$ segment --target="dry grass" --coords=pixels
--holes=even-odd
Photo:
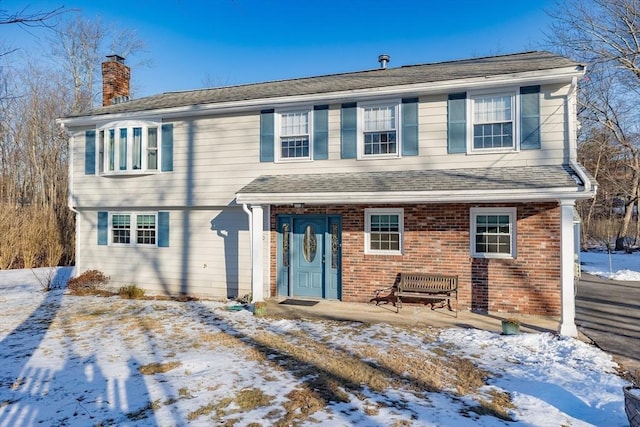
[[[144,297],[145,293],[144,289],[141,288],[134,284],[129,285],[125,286],[119,288],[118,293],[119,296],[124,299],[140,299]]]
[[[177,361],[171,361],[173,362],[157,363],[152,363],[145,365],[143,365],[138,368],[139,372],[143,375],[152,375],[160,373],[165,373],[178,367],[181,366],[181,362]]]
[[[299,329],[283,332],[273,333],[259,326],[247,333],[217,331],[219,318],[206,313],[196,319],[184,316],[190,308],[153,302],[151,306],[135,301],[123,301],[111,298],[102,307],[62,313],[55,322],[70,337],[76,337],[82,342],[96,335],[117,331],[121,334],[123,345],[127,345],[141,335],[148,338],[158,350],[154,355],[175,360],[139,366],[141,375],[161,374],[181,366],[180,357],[185,349],[200,348],[213,352],[229,350],[243,361],[255,361],[252,373],[263,383],[275,379],[284,371],[302,381],[295,389],[286,394],[283,404],[272,411],[264,421],[270,425],[289,426],[313,421],[313,414],[334,402],[348,402],[355,398],[361,400],[366,415],[376,416],[386,404],[399,411],[409,410],[406,402],[373,402],[368,400],[365,389],[381,393],[391,389],[400,389],[410,392],[423,399],[428,398],[427,393],[446,393],[452,396],[476,396],[477,405],[469,405],[463,412],[470,414],[483,414],[509,421],[513,405],[510,395],[495,390],[483,392],[490,374],[474,364],[473,359],[459,358],[456,345],[435,345],[436,330],[407,331],[416,335],[415,345],[403,345],[394,336],[380,335],[376,339],[386,345],[353,344],[343,347],[336,345],[329,334],[322,336]],[[221,385],[214,381],[206,385],[211,390],[225,390],[225,397],[206,403],[188,414],[189,421],[204,417],[214,425],[232,425],[240,421],[232,418],[240,414],[273,404],[274,397],[264,393],[258,386],[239,390],[220,389]],[[182,388],[166,403],[193,398],[194,389]],[[130,416],[143,417],[153,409],[145,408]],[[360,335],[364,326],[354,325],[353,333]],[[394,329],[398,335],[406,331]]]
[[[224,398],[214,403],[210,403],[201,407],[187,415],[187,420],[192,421],[200,417],[214,413],[214,420],[219,421],[223,418],[234,414],[238,414],[266,406],[271,404],[274,397],[263,393],[260,389],[254,388],[246,388],[241,390],[233,397]]]
[[[512,410],[516,408],[511,399],[511,394],[493,389],[489,391],[489,399],[479,399],[479,405],[471,408],[470,411],[480,415],[490,415],[506,421],[514,421],[510,414],[511,409]]]

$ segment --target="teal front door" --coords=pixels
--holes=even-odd
[[[278,236],[278,244],[277,261],[278,265],[277,282],[278,295],[283,296],[340,299],[340,230],[341,221],[339,216],[301,215],[278,216],[277,226]]]
[[[293,238],[291,255],[292,259],[291,268],[293,284],[292,291],[294,296],[323,297],[324,269],[324,247],[325,221],[321,218],[305,217],[293,218]]]

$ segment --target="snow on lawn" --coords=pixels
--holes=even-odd
[[[247,311],[229,311],[225,303],[205,301],[188,302],[123,300],[118,297],[74,297],[61,290],[44,291],[30,270],[0,271],[0,407],[0,426],[76,426],[107,425],[130,426],[291,425],[302,419],[301,425],[364,426],[408,425],[417,426],[627,426],[622,388],[627,383],[615,374],[615,362],[602,351],[577,340],[546,334],[522,334],[511,337],[474,329],[401,328],[383,324],[367,325],[357,323],[257,318]],[[445,383],[440,392],[433,391],[414,375],[414,366],[394,365],[395,360],[432,360],[435,356],[466,359],[489,373],[487,384],[468,394],[459,395]],[[509,392],[515,407],[509,415],[516,421],[509,423],[476,409],[493,392]],[[388,378],[376,387],[344,382],[348,373],[331,370],[331,359],[342,359],[375,377]],[[446,369],[426,374],[446,380]],[[143,375],[139,369],[156,367],[156,373]],[[69,274],[69,269],[58,269],[56,280]],[[305,399],[296,399],[305,387],[311,392]],[[391,366],[378,364],[385,355]],[[307,350],[307,356],[299,356],[294,350]],[[326,399],[310,399],[314,393]],[[42,277],[47,270],[37,270]]]
[[[580,258],[582,271],[599,276],[615,280],[628,281],[640,281],[640,252],[636,251],[630,254],[623,252],[612,252],[610,254],[603,250],[595,251],[581,252]]]

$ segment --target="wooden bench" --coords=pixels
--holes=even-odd
[[[431,304],[431,309],[435,309],[434,305],[436,301],[446,301],[449,311],[453,311],[450,300],[455,298],[456,302],[456,317],[457,315],[458,285],[458,276],[423,273],[400,273],[398,284],[390,288],[379,289],[375,292],[375,296],[376,306],[382,300],[395,299],[396,310],[398,313],[402,303],[402,297],[434,300]],[[381,294],[386,291],[392,291],[387,297],[381,297]]]

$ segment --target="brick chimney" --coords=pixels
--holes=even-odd
[[[107,61],[102,63],[103,97],[103,106],[108,106],[128,99],[130,95],[130,68],[124,64],[125,58],[118,55],[107,55]]]

